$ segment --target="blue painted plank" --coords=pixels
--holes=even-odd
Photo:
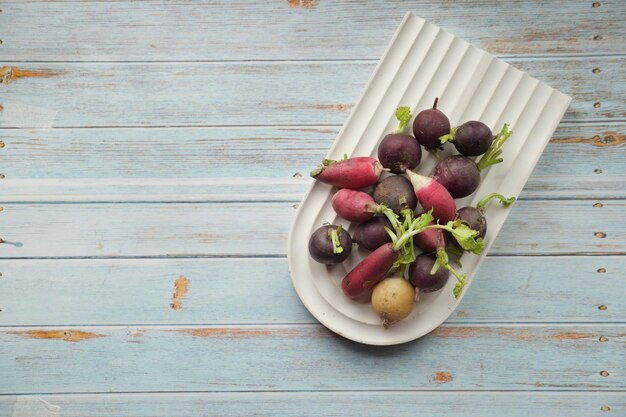
[[[173,200],[188,201],[194,194],[196,199],[255,199],[250,194],[258,195],[264,199],[299,200],[308,186],[308,182],[297,180],[289,181],[297,171],[305,175],[323,159],[338,132],[337,127],[288,128],[282,127],[247,127],[241,128],[76,129],[57,129],[34,131],[22,129],[6,130],[2,136],[4,147],[0,148],[0,166],[6,178],[2,183],[4,201],[51,201],[54,195],[72,194],[77,198],[77,190],[85,180],[99,181],[82,188],[85,200],[99,199],[157,201],[167,192]],[[626,154],[623,149],[626,141],[626,123],[592,124],[563,123],[546,149],[526,187],[522,198],[626,197]],[[198,186],[196,180],[210,179],[214,179],[210,186]],[[141,190],[131,186],[138,181],[150,190]],[[239,194],[232,187],[239,187]]]
[[[175,203],[147,204],[143,203],[117,204],[5,204],[0,217],[0,236],[5,242],[0,245],[0,258],[53,257],[170,256],[285,255],[287,235],[294,210],[291,203]],[[625,200],[607,200],[602,207],[594,207],[594,201],[525,200],[517,202],[491,250],[491,255],[510,255],[602,253],[626,253],[626,224],[622,222]]]
[[[216,327],[178,327],[114,328],[96,327],[74,328],[0,328],[0,374],[12,377],[0,379],[0,394],[47,393],[182,391],[419,390],[599,390],[625,390],[626,382],[623,366],[626,337],[623,325],[578,326],[574,325],[513,326],[443,326],[418,341],[390,347],[371,347],[357,344],[337,336],[319,325],[284,326]],[[607,338],[606,342],[598,341],[601,336]]]
[[[601,7],[593,7],[591,1],[583,2],[556,0],[537,2],[504,2],[492,0],[478,2],[469,6],[462,0],[435,2],[426,0],[398,2],[388,0],[362,2],[356,8],[350,3],[308,0],[284,1],[209,2],[157,1],[105,2],[75,1],[68,2],[18,1],[3,1],[3,44],[0,57],[6,60],[105,60],[192,60],[277,59],[347,59],[378,58],[406,11],[411,11],[442,26],[455,34],[491,52],[510,55],[583,54],[624,53],[626,8],[621,1],[601,1]],[[41,36],[41,28],[46,28],[46,36]]]
[[[0,326],[41,326],[183,324],[206,325],[245,324],[316,323],[303,306],[293,289],[285,258],[250,258],[246,259],[121,259],[61,260],[0,260],[0,295]],[[487,257],[462,303],[449,319],[448,323],[576,322],[599,323],[626,321],[626,306],[622,301],[626,286],[622,271],[626,270],[626,256],[595,257]],[[175,284],[182,275],[187,281],[186,293],[179,293],[177,308],[173,308]],[[605,310],[597,309],[601,305],[607,306]]]
[[[261,416],[285,416],[304,415],[314,417],[346,417],[350,416],[369,417],[391,416],[400,417],[431,416],[464,417],[526,417],[530,415],[539,415],[545,417],[560,417],[619,416],[626,413],[626,398],[622,392],[403,392],[316,392],[294,393],[204,393],[110,394],[11,396],[0,397],[0,414],[10,416],[26,407],[35,410],[55,409],[64,417],[117,417],[121,415],[131,415],[137,417],[184,417],[195,415],[222,417]]]
[[[0,127],[26,127],[163,126],[286,125],[315,125],[342,124],[373,71],[375,62],[306,61],[302,62],[167,63],[62,63],[17,64],[6,68],[6,81],[1,85],[3,110],[0,114]],[[623,68],[626,64],[626,57],[563,58],[539,60],[523,59],[508,60],[515,66],[571,96],[573,100],[563,120],[624,120]],[[598,66],[603,68],[602,74],[593,74],[592,69]]]

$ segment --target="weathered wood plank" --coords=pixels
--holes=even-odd
[[[461,0],[437,2],[423,0],[406,2],[374,1],[359,3],[357,8],[350,3],[315,1],[256,1],[239,2],[135,1],[131,2],[45,1],[3,1],[3,44],[0,57],[6,60],[85,60],[89,61],[142,60],[331,59],[378,58],[406,11],[412,11],[491,52],[502,54],[587,54],[624,53],[626,9],[621,1],[602,1],[600,7],[594,7],[591,2],[573,2],[562,0],[538,2],[489,0],[468,5]],[[481,30],[476,21],[488,26],[490,30]],[[41,36],[42,27],[46,29],[46,36]]]
[[[302,199],[310,184],[310,180],[306,177],[285,179],[244,177],[231,179],[220,178],[197,180],[154,180],[134,179],[110,180],[5,180],[2,184],[2,202],[182,202],[284,201],[294,203]],[[626,176],[603,176],[601,171],[597,176],[591,177],[553,176],[545,177],[531,177],[519,199],[589,199],[615,199],[624,198],[626,187]]]
[[[0,260],[1,326],[143,325],[152,324],[231,324],[316,323],[300,302],[292,286],[285,258],[262,258],[258,259],[155,259],[77,260]],[[487,257],[469,292],[448,323],[576,322],[620,322],[626,317],[626,306],[623,302],[626,286],[622,271],[626,270],[626,256],[600,257]],[[175,283],[185,281],[184,290],[175,291]],[[607,306],[605,310],[598,310],[599,305]]]
[[[444,415],[450,417],[500,417],[504,415],[511,417],[526,417],[530,415],[540,415],[544,417],[578,417],[599,416],[610,410],[610,415],[622,415],[626,409],[625,395],[619,392],[416,392],[397,391],[393,392],[337,392],[241,393],[188,393],[68,395],[0,396],[0,413],[9,416],[29,406],[33,410],[57,409],[62,417],[117,417],[121,415],[131,415],[137,417],[186,417],[192,415],[223,417],[257,416],[262,409],[263,415],[280,416],[300,415],[326,417],[345,417],[349,416],[378,417],[385,415],[404,417]]]
[[[96,327],[74,328],[0,328],[0,374],[12,376],[0,379],[0,394],[24,393],[186,391],[204,390],[219,391],[380,390],[571,390],[624,390],[626,386],[623,370],[625,333],[623,325],[565,326],[443,326],[416,342],[381,348],[360,345],[337,336],[319,325],[295,326],[205,327],[180,327],[112,328]],[[601,336],[607,338],[606,342],[598,341]]]
[[[308,182],[291,178],[298,171],[305,176],[323,158],[338,132],[337,127],[286,128],[273,127],[254,127],[250,128],[64,129],[37,131],[21,129],[4,131],[0,151],[0,165],[6,178],[2,184],[4,201],[50,201],[63,193],[73,200],[82,192],[85,200],[127,200],[160,201],[168,194],[172,199],[182,201],[198,200],[251,199],[256,195],[265,200],[299,200],[308,186]],[[560,198],[626,197],[626,164],[626,123],[588,124],[562,123],[535,169],[522,197]],[[148,190],[140,190],[132,184],[144,185]],[[211,186],[205,185],[210,177]]]
[[[0,258],[53,257],[111,257],[164,256],[285,255],[288,228],[294,211],[291,203],[245,203],[87,204],[6,204],[0,216],[1,237],[5,242],[0,245]],[[538,201],[518,201],[515,207],[491,250],[491,254],[512,255],[596,253],[626,253],[626,223],[622,222],[625,200],[606,201],[602,207],[594,207],[592,201]],[[75,227],[87,224],[89,228]]]
[[[1,85],[3,110],[0,114],[0,127],[51,127],[246,125],[287,125],[343,124],[353,104],[362,90],[375,66],[373,62],[308,61],[304,62],[175,63],[94,64],[76,63],[16,64],[4,68],[6,81]],[[624,119],[624,70],[626,57],[597,57],[599,58],[516,59],[508,60],[516,66],[574,98],[564,120],[597,120]],[[598,75],[591,71],[595,67],[601,67],[604,71]]]
[[[290,178],[286,179],[257,177],[219,178],[203,179],[122,179],[118,180],[94,179],[84,179],[16,180],[4,179],[2,184],[2,203],[15,202],[190,202],[279,201],[295,203],[302,199],[310,184],[309,178]],[[607,196],[615,194],[614,181],[598,184],[598,193]]]

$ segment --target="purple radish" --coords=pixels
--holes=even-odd
[[[441,143],[439,138],[450,133],[450,123],[447,117],[444,113],[437,109],[438,98],[436,98],[431,109],[424,110],[416,115],[413,125],[413,132],[416,140],[428,150],[433,150],[441,146]]]
[[[359,245],[359,247],[372,251],[385,244],[391,242],[391,238],[384,228],[393,229],[391,222],[385,216],[376,216],[366,222],[361,223],[356,227],[353,233],[353,241]]]
[[[451,272],[444,268],[438,268],[434,274],[430,274],[437,261],[436,255],[430,254],[422,254],[417,256],[415,261],[410,264],[408,274],[409,280],[414,287],[420,292],[428,293],[440,290],[448,281]]]
[[[421,147],[414,137],[404,133],[405,129],[411,118],[410,107],[399,107],[396,111],[395,115],[399,122],[399,126],[395,133],[392,133],[385,136],[378,147],[378,158],[384,168],[388,168],[393,174],[402,174],[407,169],[415,169],[420,163],[422,154]]]
[[[486,219],[480,210],[474,207],[464,207],[458,210],[458,219],[462,221],[466,224],[472,229],[478,231],[478,236],[476,236],[484,239],[487,229],[487,223]]]
[[[470,195],[478,188],[480,181],[480,173],[475,162],[467,157],[459,155],[454,155],[441,160],[436,164],[433,176],[436,180],[448,190],[453,198],[461,198]]]
[[[352,247],[352,240],[347,231],[343,230],[342,226],[328,225],[320,227],[311,235],[308,246],[310,255],[318,262],[325,264],[337,264],[342,262],[348,258],[351,253]]]
[[[411,182],[403,176],[393,175],[382,180],[377,186],[373,194],[374,200],[379,204],[384,204],[397,214],[400,214],[402,210],[407,209],[414,211],[417,205],[417,199]]]
[[[413,186],[417,199],[425,212],[432,211],[434,217],[444,223],[454,220],[456,216],[456,205],[448,190],[433,178],[423,176],[408,170],[406,172]]]
[[[491,145],[494,139],[494,135],[489,127],[480,121],[468,121],[457,127],[451,129],[450,133],[440,138],[441,145],[447,142],[452,142],[459,153],[468,156],[476,156],[484,154]]]
[[[383,170],[383,168],[379,161],[374,158],[368,157],[355,157],[339,161],[324,160],[321,166],[311,172],[312,177],[321,182],[341,188],[346,188],[357,189],[371,186],[377,182]]]

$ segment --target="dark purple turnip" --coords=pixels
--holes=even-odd
[[[429,293],[440,290],[448,281],[451,272],[444,268],[438,268],[434,274],[430,274],[437,261],[436,256],[431,254],[422,254],[417,256],[414,262],[410,264],[408,274],[409,280],[414,287],[421,292]]]
[[[388,169],[395,174],[401,174],[407,169],[413,169],[417,167],[421,160],[421,148],[419,144],[413,136],[404,133],[405,129],[411,118],[410,107],[399,107],[396,111],[395,115],[399,122],[399,126],[395,133],[392,133],[385,136],[378,147],[378,158],[384,168]]]
[[[352,240],[348,232],[344,230],[341,226],[329,225],[325,225],[317,229],[311,236],[309,242],[309,252],[313,259],[324,264],[335,264],[340,263],[347,259],[351,253],[352,247]]]
[[[457,127],[452,129],[449,134],[440,138],[441,144],[451,141],[459,153],[468,156],[476,156],[484,154],[489,148],[493,142],[494,136],[490,128],[480,121],[468,121]]]
[[[386,178],[380,182],[373,193],[373,197],[376,203],[385,205],[399,215],[403,209],[407,208],[413,211],[417,205],[417,198],[413,187],[410,181],[406,177],[394,175]]]
[[[455,155],[440,160],[435,167],[433,177],[442,185],[447,189],[453,198],[461,198],[470,195],[478,188],[480,181],[480,173],[475,162],[467,157],[459,155]]]
[[[484,212],[488,203],[493,199],[498,199],[501,204],[506,207],[516,201],[515,197],[506,198],[498,193],[493,193],[480,200],[476,207],[464,207],[458,210],[458,219],[464,222],[472,229],[478,231],[478,237],[484,239],[487,229],[487,221],[484,215]]]
[[[439,137],[450,134],[450,123],[447,116],[444,113],[437,109],[438,98],[436,98],[431,109],[424,110],[416,115],[413,125],[413,132],[416,140],[428,150],[432,150],[442,146]]]
[[[372,251],[385,244],[391,242],[391,238],[385,229],[385,227],[393,231],[394,229],[390,221],[385,216],[376,216],[368,221],[360,224],[356,227],[353,233],[353,241],[363,248]]]
[[[480,210],[474,207],[464,207],[458,210],[458,219],[462,221],[467,224],[470,228],[479,232],[477,237],[484,239],[487,229],[487,223],[486,219]]]

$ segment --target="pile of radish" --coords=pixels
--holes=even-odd
[[[341,289],[345,295],[354,299],[368,297],[376,314],[380,317],[385,328],[407,317],[412,311],[421,293],[434,292],[444,287],[451,274],[457,280],[453,290],[454,297],[460,297],[466,282],[466,275],[459,273],[450,263],[457,262],[463,252],[482,253],[487,224],[484,214],[486,203],[495,198],[504,206],[515,202],[515,197],[507,198],[495,193],[485,196],[476,207],[457,208],[455,199],[472,195],[479,186],[482,171],[502,161],[501,148],[511,133],[506,123],[497,136],[481,121],[470,121],[452,128],[446,115],[437,108],[437,98],[432,108],[421,111],[413,120],[413,136],[404,132],[412,117],[409,107],[399,107],[395,114],[399,122],[398,129],[381,140],[377,151],[378,159],[370,157],[346,157],[341,161],[326,160],[310,174],[316,180],[333,186],[332,207],[341,218],[357,224],[351,236],[342,226],[326,224],[314,231],[309,240],[309,253],[315,261],[329,265],[341,263],[351,255],[353,243],[371,252],[342,279]],[[430,177],[414,173],[422,158],[422,147],[437,156],[437,151],[449,141],[460,154],[440,159]],[[481,156],[475,161],[469,157]]]

